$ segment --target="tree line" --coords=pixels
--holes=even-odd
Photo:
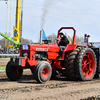
[[[36,44],[30,39],[28,39],[22,38],[22,44]],[[5,48],[5,38],[1,38],[3,39],[0,39],[0,46],[3,48]],[[9,41],[7,39],[7,45],[9,45]],[[11,41],[10,44],[10,45],[14,45]]]
[[[51,39],[52,44],[53,43],[57,41],[55,40],[57,37],[58,36],[54,33],[51,33],[53,34],[47,36],[50,41]],[[76,35],[75,42],[75,44],[81,44],[84,40],[84,38],[82,37],[80,37]],[[73,38],[73,37],[68,36],[68,40],[72,41],[71,42],[72,44]]]
[[[56,43],[56,41],[57,35],[55,33],[51,33],[53,34],[47,36],[50,41],[51,39],[51,43]],[[34,40],[29,39],[22,38],[22,44],[38,44],[32,41]],[[84,40],[84,38],[82,37],[76,36],[75,40],[75,44],[81,44]],[[1,38],[3,39],[0,39],[0,44],[2,48],[5,48],[5,38]],[[73,39],[73,38],[69,36],[68,35],[68,38],[72,43]],[[7,45],[9,45],[9,41],[7,39]],[[13,45],[12,41],[11,44],[12,45]]]

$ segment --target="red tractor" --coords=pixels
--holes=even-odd
[[[18,57],[12,57],[8,63],[6,67],[6,73],[9,79],[13,81],[15,81],[19,79],[22,75],[23,71],[23,69],[31,69],[32,72],[36,81],[40,83],[44,83],[48,81],[51,77],[55,77],[56,73],[56,71],[60,71],[59,72],[64,74],[65,75],[67,80],[81,80],[85,81],[88,80],[92,80],[96,73],[97,75],[99,67],[98,65],[97,67],[97,57],[95,52],[93,52],[97,50],[92,50],[92,49],[85,45],[81,45],[75,44],[76,30],[72,27],[63,27],[59,29],[57,38],[59,39],[59,34],[62,29],[72,29],[74,32],[73,38],[73,42],[72,44],[68,44],[63,51],[62,54],[61,58],[57,57],[59,56],[59,52],[60,48],[57,44],[59,41],[56,43],[48,44],[39,44],[35,45],[31,44],[24,44],[20,45],[20,56]]]

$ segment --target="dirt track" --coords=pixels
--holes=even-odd
[[[0,60],[0,66],[6,66],[9,61],[10,60]]]
[[[100,79],[95,79],[91,81],[86,82],[74,81],[66,81],[66,78],[64,77],[58,77],[54,80],[51,80],[49,81],[45,84],[37,84],[37,82],[35,81],[33,76],[30,71],[24,71],[22,78],[19,81],[15,82],[11,82],[6,76],[5,72],[0,72],[0,95],[0,99],[2,99],[1,97],[6,96],[3,98],[8,98],[5,100],[78,100],[82,99],[87,100],[83,98],[93,97],[92,96],[94,97],[98,95],[100,95]],[[87,99],[90,100],[98,100],[96,99]]]

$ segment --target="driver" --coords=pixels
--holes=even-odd
[[[59,55],[62,55],[62,53],[65,48],[67,44],[71,43],[71,41],[69,41],[65,35],[61,32],[59,34],[61,39],[60,40],[58,44],[58,45],[60,48]],[[58,38],[57,40],[59,40]]]
[[[65,35],[61,32],[59,34],[61,39],[60,40],[58,44],[58,46],[65,46],[70,43],[69,42],[69,41]]]

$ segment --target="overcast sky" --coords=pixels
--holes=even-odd
[[[31,39],[34,41],[32,42],[37,42],[39,38],[39,33],[41,28],[43,28],[45,31],[47,35],[49,35],[53,33],[57,34],[58,29],[63,26],[70,27],[74,27],[76,30],[78,36],[84,36],[85,33],[89,34],[91,36],[90,38],[90,42],[100,42],[100,0],[23,0],[23,32],[22,34],[23,38]],[[0,0],[0,32],[5,33],[6,31],[6,18],[7,4],[3,1]],[[12,11],[11,19],[12,17],[11,24],[11,32],[13,38],[13,27],[15,24],[15,20],[16,0],[12,0]],[[10,5],[9,6],[9,11],[8,18],[7,31],[9,34],[10,16]],[[65,30],[63,31],[68,33],[69,36],[70,32],[71,32],[72,35],[72,31],[69,31]],[[8,3],[10,4],[10,1],[11,0],[7,0],[9,1]],[[0,36],[0,38],[1,40],[2,36]]]

